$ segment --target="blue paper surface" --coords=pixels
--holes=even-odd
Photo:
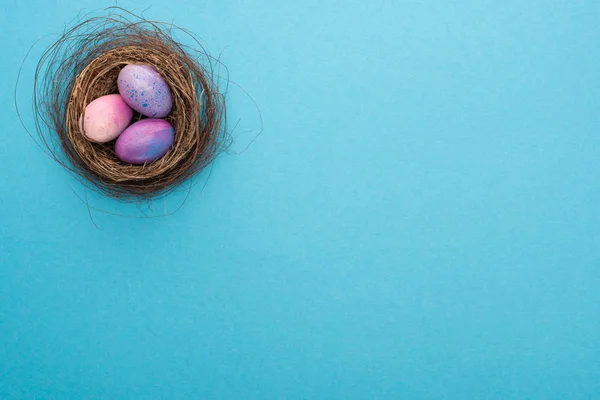
[[[16,92],[24,123],[31,128],[31,76],[43,48],[80,14],[111,5],[88,0],[54,2],[5,0],[1,17],[0,106],[2,129],[0,156],[0,398],[5,399],[565,399],[600,399],[600,5],[590,0],[335,1],[331,0],[117,2],[120,6],[194,31],[230,71],[229,122],[240,135],[233,148],[240,153],[262,126],[250,95],[262,113],[264,131],[242,155],[221,155],[187,195],[187,188],[151,205],[122,204],[90,193],[41,151],[24,131],[14,111],[13,92],[18,70],[32,43],[42,38],[23,65],[22,84]],[[169,217],[146,219],[117,217],[95,209],[131,216],[172,212],[187,198],[182,208]]]

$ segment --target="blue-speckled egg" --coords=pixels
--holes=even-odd
[[[146,116],[153,118],[162,118],[168,115],[171,110],[173,102],[171,90],[165,81],[156,70],[146,65],[130,64],[122,69],[118,76],[118,89],[120,94],[126,103],[133,109]]]
[[[174,130],[171,124],[165,120],[159,119],[143,119],[129,126],[118,138],[115,145],[116,154],[119,159],[125,162],[133,164],[143,164],[147,162],[151,162],[165,155],[172,145],[174,140]]]

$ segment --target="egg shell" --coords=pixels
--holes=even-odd
[[[84,115],[80,117],[79,126],[83,133],[89,140],[100,143],[104,143],[115,139],[125,130],[131,121],[133,114],[133,110],[127,105],[119,94],[112,94],[97,98],[87,105],[85,109]]]
[[[118,89],[121,96],[130,107],[145,116],[153,118],[162,118],[168,115],[171,110],[173,102],[171,90],[168,85],[158,72],[149,66],[136,64],[129,64],[122,69],[118,76]]]
[[[144,119],[130,125],[118,138],[115,147],[116,154],[119,159],[125,162],[133,164],[142,164],[153,161],[165,155],[172,145],[174,140],[174,129],[170,123],[161,119]]]

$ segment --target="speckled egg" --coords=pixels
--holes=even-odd
[[[118,89],[121,96],[130,107],[144,115],[153,118],[162,118],[168,115],[171,110],[173,102],[171,90],[165,81],[156,70],[146,65],[130,64],[122,69],[118,76]]]
[[[89,103],[85,109],[84,115],[80,117],[79,122],[80,129],[89,140],[100,143],[104,143],[115,139],[125,130],[131,121],[133,114],[133,110],[127,105],[119,94],[113,94],[100,97]]]
[[[122,161],[133,164],[143,164],[147,162],[151,162],[165,155],[172,145],[174,140],[174,129],[170,123],[161,119],[144,119],[130,125],[118,138],[115,147],[117,157]]]

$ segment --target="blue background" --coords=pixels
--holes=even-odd
[[[264,132],[243,155],[219,157],[204,190],[205,172],[178,213],[165,218],[143,219],[117,217],[91,209],[92,224],[79,184],[39,150],[20,125],[14,111],[13,91],[18,69],[31,44],[48,33],[59,33],[80,12],[110,5],[92,1],[3,0],[0,105],[3,126],[0,155],[0,398],[5,399],[557,399],[600,399],[600,3],[592,0],[320,1],[167,1],[153,5],[144,16],[176,23],[199,34],[213,54],[221,54],[233,82],[229,103],[229,121],[240,121],[238,132],[251,129],[234,144],[241,151],[260,127],[256,109],[235,83],[251,94],[263,114]],[[131,216],[175,210],[185,194],[177,193],[151,206],[124,204],[90,195],[91,207]],[[31,76],[47,37],[24,64],[22,85],[16,93],[29,127]],[[119,1],[119,5],[141,12],[151,4]]]

